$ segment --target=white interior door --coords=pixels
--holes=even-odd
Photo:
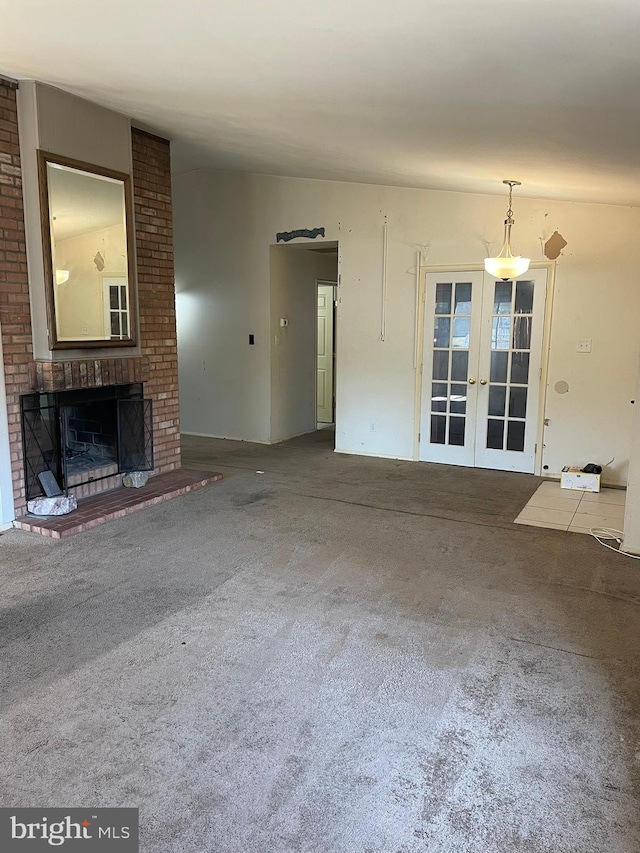
[[[426,277],[421,416],[420,460],[458,465],[473,466],[475,453],[475,413],[477,398],[477,379],[482,302],[483,276],[481,272],[440,274],[428,273]]]
[[[425,313],[419,458],[424,461],[533,473],[535,468],[535,445],[539,410],[540,374],[546,288],[546,270],[533,270],[521,279],[504,282],[479,271],[468,273],[426,273]]]
[[[505,282],[486,275],[481,329],[477,411],[476,467],[533,473],[535,469],[535,449],[539,412],[542,346],[547,270],[532,270],[519,279]]]
[[[318,284],[317,334],[317,422],[322,423],[333,423],[334,417],[333,394],[334,366],[334,284]]]

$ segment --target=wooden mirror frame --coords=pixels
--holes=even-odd
[[[136,345],[137,316],[137,291],[134,272],[135,263],[132,192],[130,175],[73,159],[38,150],[38,170],[45,285],[50,349],[92,349],[101,348],[132,347]],[[100,339],[59,340],[56,317],[54,265],[51,239],[49,195],[47,172],[48,162],[92,174],[117,180],[123,183],[127,269],[128,309],[128,327],[129,337],[120,340]]]

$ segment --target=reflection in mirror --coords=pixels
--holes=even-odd
[[[45,267],[49,297],[49,321],[53,348],[121,346],[134,345],[134,324],[131,279],[131,261],[132,241],[129,234],[127,214],[129,207],[129,176],[40,153],[40,170]]]

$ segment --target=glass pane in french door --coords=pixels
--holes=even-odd
[[[431,397],[430,412],[430,444],[464,446],[467,427],[467,383],[469,376],[469,351],[471,331],[472,282],[442,282],[436,284],[435,305],[433,324],[433,357],[430,390]]]
[[[523,452],[525,448],[525,429],[528,391],[531,380],[530,371],[534,294],[534,281],[528,280],[494,281],[491,327],[491,342],[486,439],[486,447],[490,449]]]

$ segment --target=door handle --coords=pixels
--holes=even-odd
[[[487,380],[485,379],[481,379],[480,382],[481,385],[485,385],[487,384]]]
[[[472,385],[476,383],[476,379],[475,378],[471,378],[468,380],[468,384]]]

